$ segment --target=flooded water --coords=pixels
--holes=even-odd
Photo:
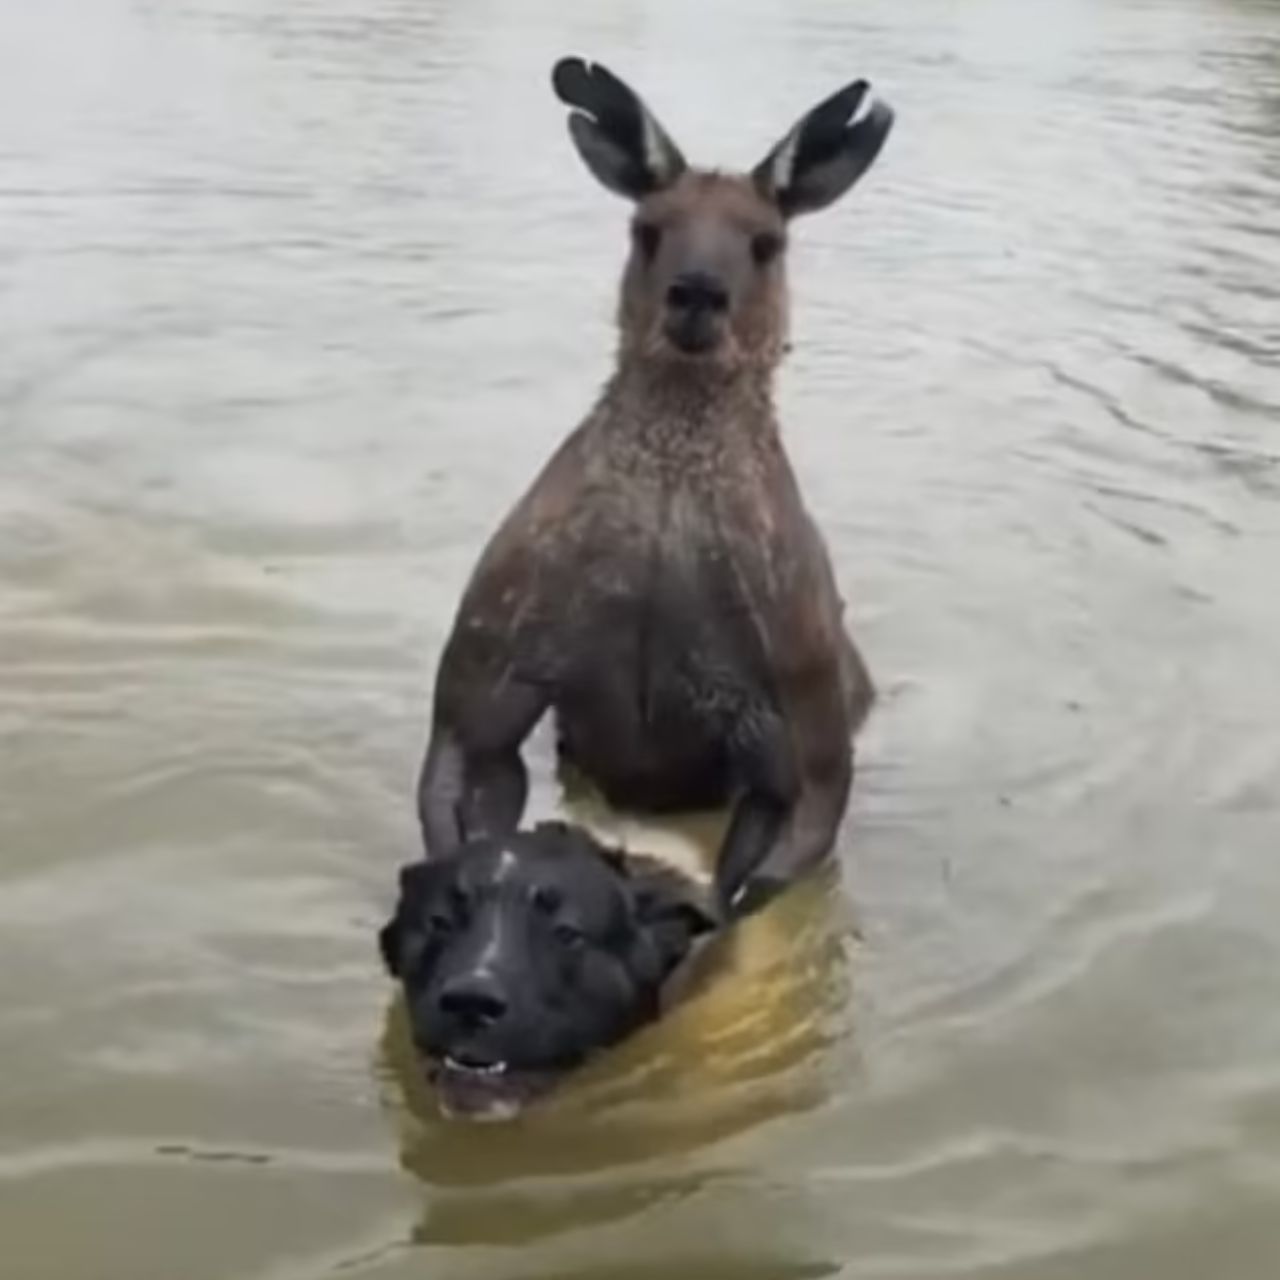
[[[0,1271],[16,1280],[298,1280],[302,1278],[854,1280],[1271,1280],[1280,1245],[1280,5],[1259,0],[933,0],[531,3],[508,0],[6,1],[0,16]],[[547,72],[566,51],[600,58],[638,83],[694,160],[749,165],[806,106],[866,73],[900,112],[884,157],[852,198],[796,228],[794,341],[781,392],[788,441],[884,695],[867,733],[838,875],[755,920],[703,994],[512,1128],[442,1125],[413,1079],[373,936],[416,839],[410,799],[436,657],[479,544],[603,379],[626,207],[595,188],[571,152]]]

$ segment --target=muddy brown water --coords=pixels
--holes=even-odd
[[[551,3],[547,0],[8,1],[0,19],[0,1274],[19,1280],[297,1280],[308,1278],[854,1280],[1271,1280],[1280,1266],[1280,6],[1255,0],[924,0]],[[781,390],[787,437],[884,696],[870,727],[837,878],[810,886],[747,929],[723,974],[668,1023],[601,1063],[518,1127],[484,1130],[440,1124],[413,1079],[372,938],[414,837],[410,800],[435,657],[480,541],[588,401],[605,370],[625,211],[579,169],[546,82],[552,58],[570,50],[606,59],[641,85],[693,158],[746,165],[817,96],[865,72],[900,111],[896,134],[859,193],[796,231],[795,342]]]

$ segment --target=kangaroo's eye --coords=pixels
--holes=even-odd
[[[653,223],[647,222],[635,222],[632,229],[633,238],[637,247],[646,260],[652,260],[656,254],[661,240],[661,229]]]
[[[751,250],[754,260],[758,265],[763,266],[774,260],[782,251],[784,244],[782,236],[772,232],[763,232],[752,237]]]

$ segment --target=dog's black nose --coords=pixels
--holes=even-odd
[[[508,1002],[500,985],[492,975],[481,972],[452,977],[444,986],[437,997],[440,1011],[466,1027],[480,1028],[499,1022],[507,1012]]]
[[[723,311],[727,309],[729,299],[727,289],[720,280],[706,272],[695,271],[679,274],[667,290],[667,302],[670,307],[681,310],[698,310]]]

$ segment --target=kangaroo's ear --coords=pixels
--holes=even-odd
[[[552,83],[558,97],[574,109],[568,121],[571,138],[589,170],[609,190],[634,200],[673,184],[687,168],[686,161],[672,140],[635,92],[603,66],[575,57],[561,59],[553,68]]]
[[[894,116],[890,107],[873,96],[865,79],[853,82],[809,111],[751,173],[754,183],[763,195],[776,201],[786,217],[822,209],[843,195],[875,161],[892,127]]]

